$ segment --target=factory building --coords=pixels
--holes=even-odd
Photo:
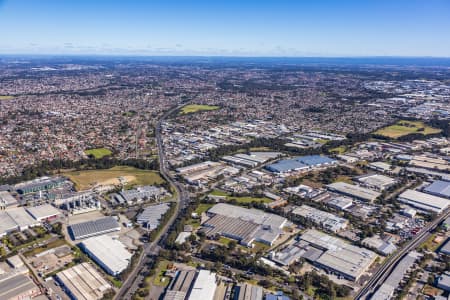
[[[81,239],[104,234],[116,231],[120,231],[121,228],[120,225],[114,217],[105,217],[93,221],[89,221],[70,225],[68,228],[71,235],[74,240]]]
[[[450,181],[436,180],[431,184],[424,189],[424,192],[440,197],[442,197],[450,199]]]
[[[15,186],[16,191],[21,194],[26,194],[49,190],[52,189],[59,187],[65,180],[65,178],[60,177],[52,178],[46,177],[42,177],[37,179],[19,184]]]
[[[0,299],[5,300],[14,300],[31,299],[41,294],[39,287],[27,276],[22,274],[12,275],[14,274],[8,275],[2,274],[2,278],[0,281]]]
[[[160,204],[154,205],[146,207],[143,212],[138,215],[136,221],[139,224],[147,229],[152,230],[156,229],[159,225],[162,217],[170,208],[170,204],[168,203],[162,203]]]
[[[294,208],[291,213],[296,217],[300,217],[306,220],[308,220],[320,226],[324,229],[331,232],[335,233],[345,229],[348,225],[348,220],[337,216],[333,214],[320,210],[307,205],[302,205],[302,206]]]
[[[263,288],[259,286],[254,285],[247,283],[240,283],[235,286],[235,295],[234,300],[262,300],[264,296]]]
[[[387,176],[378,174],[372,174],[363,176],[357,178],[357,180],[361,185],[374,189],[378,191],[383,191],[389,188],[398,182],[397,181],[397,180]]]
[[[398,201],[405,203],[423,211],[441,213],[450,205],[450,200],[432,195],[414,190],[408,189],[398,196]]]
[[[18,205],[18,201],[7,191],[0,191],[0,210],[5,209],[11,207],[17,206]]]
[[[282,155],[280,152],[251,152],[248,154],[238,154],[231,156],[226,156],[222,157],[222,160],[232,164],[239,165],[252,168],[257,166],[269,160],[274,159]]]
[[[332,165],[337,163],[337,161],[326,156],[318,155],[311,155],[307,156],[296,157],[295,159],[282,160],[264,167],[268,170],[275,173],[286,173],[294,171],[300,171]]]
[[[41,222],[46,221],[50,221],[55,219],[59,216],[62,215],[61,212],[51,205],[49,204],[45,204],[41,205],[32,207],[29,207],[26,209],[29,214],[36,220]]]
[[[271,246],[283,233],[283,229],[288,223],[287,219],[274,214],[266,213],[260,210],[244,208],[223,203],[219,203],[208,210],[209,219],[202,224],[202,229],[208,237],[213,237],[218,234],[239,241],[243,246],[252,247],[254,242],[260,242]]]
[[[340,239],[313,229],[309,229],[300,236],[300,241],[304,242],[309,246],[314,247],[314,254],[305,258],[313,264],[337,275],[352,281],[357,281],[368,269],[375,260],[377,256],[375,253],[367,249],[351,245]]]
[[[102,235],[100,236],[94,237],[84,240],[81,244],[82,247],[87,254],[110,275],[115,276],[119,275],[121,272],[127,268],[131,260],[132,255],[120,241],[110,236],[106,235]]]
[[[129,205],[142,202],[146,200],[158,200],[167,195],[167,191],[164,188],[155,186],[141,186],[134,189],[127,190],[123,190],[119,193],[114,196],[115,200],[120,204],[125,203]]]
[[[380,192],[374,191],[370,189],[364,188],[356,185],[350,184],[343,182],[337,182],[327,185],[327,188],[331,191],[332,191],[351,197],[359,199],[365,201],[372,202],[378,197],[382,194]]]
[[[214,300],[214,295],[217,288],[216,274],[208,270],[200,270],[197,275],[197,277],[188,297],[187,296],[187,300]]]
[[[112,288],[110,284],[95,270],[93,266],[88,263],[83,263],[60,272],[56,274],[56,280],[63,286],[65,291],[72,300],[95,300],[102,299],[106,291]]]

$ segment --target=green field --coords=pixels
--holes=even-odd
[[[435,134],[441,132],[441,130],[426,125],[420,121],[408,121],[400,120],[396,124],[385,127],[374,132],[374,134],[394,139],[414,133],[419,133],[425,135]]]
[[[144,170],[126,166],[117,166],[110,169],[100,170],[73,171],[61,174],[66,176],[75,184],[75,188],[79,191],[89,189],[97,185],[120,185],[119,177],[123,177],[124,181],[125,187],[130,187],[134,185],[150,185],[163,183],[164,181],[156,171]]]
[[[203,105],[193,104],[189,104],[191,105],[187,105],[181,108],[180,114],[182,115],[186,114],[193,113],[201,111],[209,111],[216,110],[220,108],[219,106]]]
[[[234,200],[238,203],[249,203],[253,202],[268,203],[272,202],[273,200],[270,199],[265,197],[260,198],[256,197],[236,197],[228,195],[227,193],[219,190],[215,190],[211,192],[210,195],[217,196],[225,196],[226,198],[226,200]]]
[[[90,149],[85,151],[86,156],[87,155],[91,155],[95,157],[93,158],[100,159],[104,157],[112,154],[111,150],[110,150],[106,148],[97,148],[95,149]]]
[[[10,100],[14,98],[13,96],[4,95],[0,95],[0,100]]]

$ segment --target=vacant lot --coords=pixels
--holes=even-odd
[[[228,195],[227,193],[219,190],[215,190],[211,192],[211,195],[216,196],[225,196],[226,198],[226,200],[234,200],[238,203],[249,203],[254,202],[265,203],[269,203],[274,201],[266,197],[259,198],[257,197],[236,197]]]
[[[395,124],[390,126],[385,127],[374,132],[375,134],[395,139],[413,133],[419,133],[425,135],[440,133],[441,130],[426,125],[422,122],[418,121],[400,121]]]
[[[85,151],[86,155],[91,155],[95,157],[93,158],[100,159],[104,157],[112,154],[112,153],[109,149],[105,148],[99,148],[95,149],[90,149]]]
[[[219,106],[204,105],[192,104],[191,105],[187,105],[181,108],[180,114],[186,114],[193,113],[201,111],[207,111],[216,110],[220,108]]]
[[[89,189],[96,186],[105,185],[117,185],[124,184],[126,188],[135,185],[150,185],[163,183],[164,181],[160,176],[158,172],[138,169],[126,166],[117,166],[110,169],[100,170],[96,170],[76,171],[64,173],[62,174],[68,177],[75,184],[75,188],[79,191]]]

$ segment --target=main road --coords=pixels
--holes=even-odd
[[[161,176],[173,187],[176,207],[175,211],[170,218],[164,225],[157,236],[152,242],[145,245],[140,255],[136,266],[127,278],[120,289],[115,296],[114,299],[119,300],[126,299],[131,299],[131,296],[139,289],[139,284],[144,280],[145,268],[147,264],[151,259],[150,255],[157,255],[159,251],[158,245],[162,239],[166,237],[169,229],[173,224],[181,210],[183,208],[189,203],[189,197],[183,186],[172,178],[168,171],[168,167],[165,155],[161,133],[161,125],[171,114],[179,109],[187,103],[182,103],[184,104],[172,108],[164,113],[158,121],[155,130],[155,137],[157,145],[160,171]]]
[[[383,283],[390,274],[399,261],[409,252],[416,248],[428,239],[434,229],[446,218],[450,215],[450,209],[448,209],[433,221],[429,223],[410,241],[399,251],[395,254],[387,259],[385,262],[370,279],[365,285],[358,293],[355,297],[356,300],[363,299],[370,299],[370,295]]]

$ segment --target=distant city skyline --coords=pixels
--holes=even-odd
[[[416,0],[344,1],[291,1],[287,0],[271,1],[206,1],[202,0],[136,1],[101,0],[97,1],[17,0],[0,0],[0,26],[3,30],[0,42],[0,54],[58,54],[62,55],[85,54],[106,55],[233,56],[333,57],[376,56],[421,56],[450,57],[450,1],[440,0],[420,1]]]

